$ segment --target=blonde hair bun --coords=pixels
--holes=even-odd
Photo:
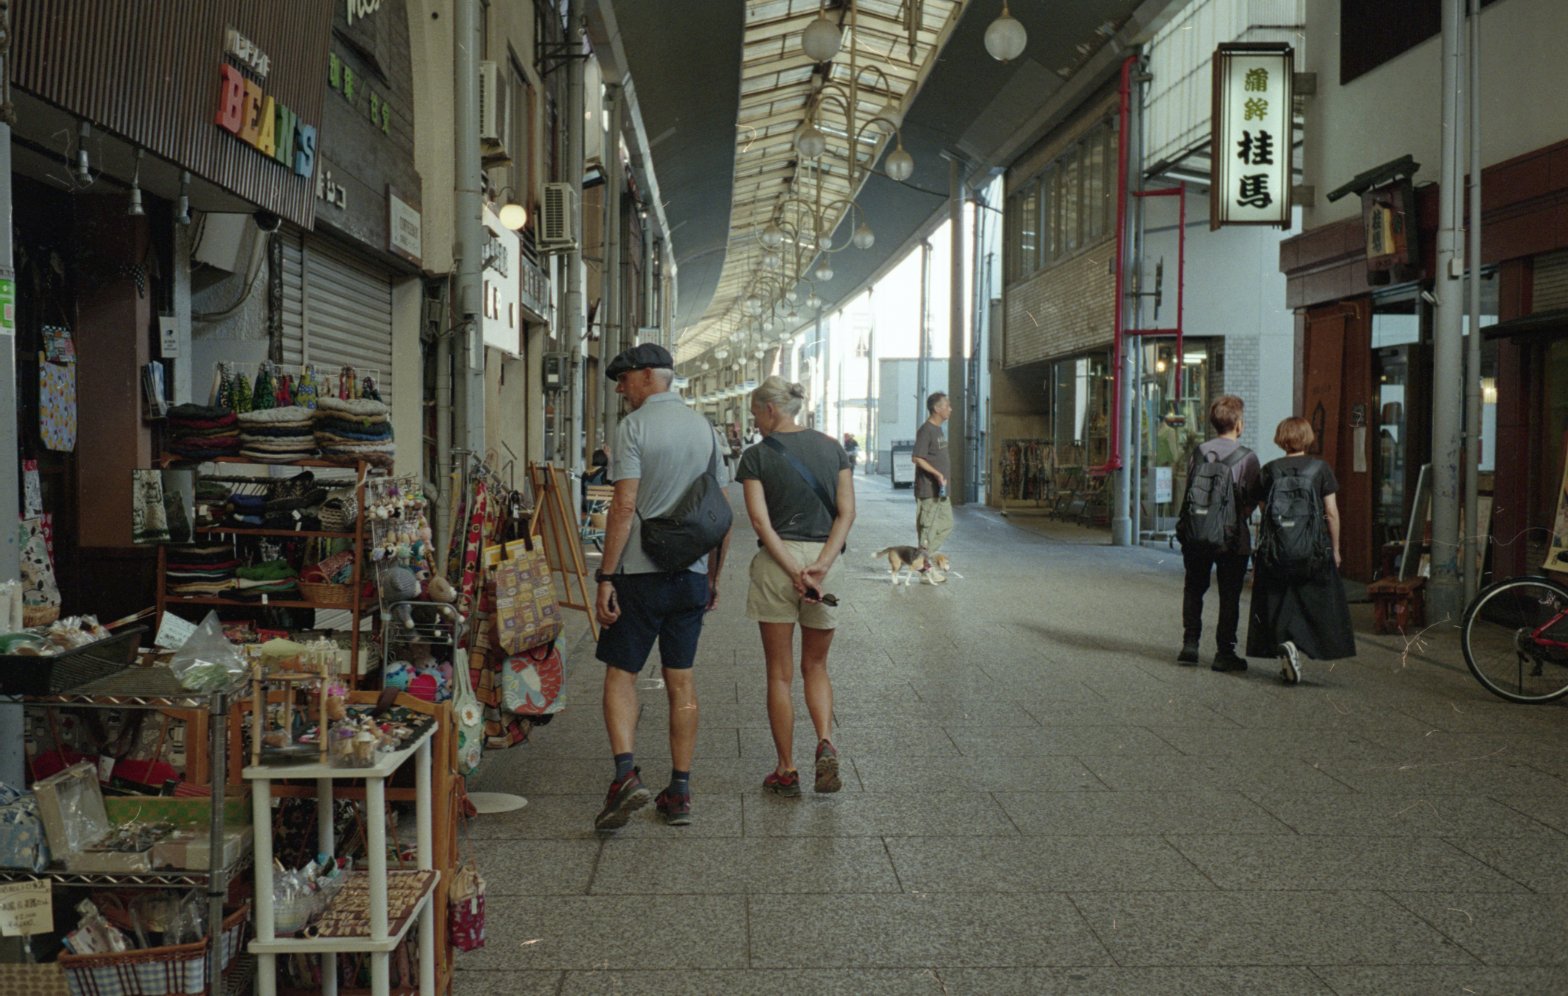
[[[790,397],[802,399],[806,398],[806,389],[801,383],[794,383],[789,385],[788,393]]]

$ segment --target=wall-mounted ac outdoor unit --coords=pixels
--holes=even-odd
[[[577,248],[577,237],[574,228],[574,211],[576,200],[576,192],[571,183],[546,183],[544,187],[543,206],[539,216],[538,247],[541,252],[558,252],[569,251]]]
[[[510,89],[498,63],[491,61],[481,61],[479,74],[480,134],[482,162],[487,167],[510,162],[510,156],[507,144],[510,128]]]

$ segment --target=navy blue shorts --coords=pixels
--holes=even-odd
[[[597,646],[596,657],[605,664],[635,674],[642,670],[654,645],[658,641],[662,667],[685,670],[693,665],[709,594],[707,575],[690,571],[672,573],[626,574],[613,576],[613,581],[621,614],[615,623],[602,630]]]

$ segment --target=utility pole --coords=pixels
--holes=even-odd
[[[867,306],[870,319],[867,335],[866,357],[867,361],[866,388],[866,438],[863,449],[867,463],[867,474],[875,463],[876,453],[875,445],[877,417],[879,413],[877,402],[874,398],[875,342],[876,329],[874,301],[874,287],[867,290]]]
[[[609,129],[604,141],[604,164],[606,179],[606,191],[604,199],[604,258],[602,279],[602,334],[600,354],[604,364],[630,345],[622,291],[622,194],[625,185],[623,165],[619,152],[624,98],[621,86],[609,85],[605,100],[609,116]],[[619,414],[619,396],[605,379],[600,386],[603,400],[601,424],[604,442],[612,445]]]
[[[949,153],[949,207],[950,257],[948,394],[951,411],[948,428],[949,480],[949,499],[952,505],[962,505],[968,501],[967,472],[969,461],[966,445],[967,408],[966,395],[967,366],[964,327],[964,254],[962,164],[956,154]]]
[[[921,245],[919,341],[919,354],[917,362],[917,392],[916,405],[917,411],[916,428],[927,418],[923,405],[929,392],[929,373],[928,366],[931,349],[930,334],[930,261],[932,245],[924,239]]]
[[[15,510],[20,507],[19,497],[17,407],[14,310],[16,287],[12,235],[12,138],[10,117],[0,112],[0,297],[5,298],[0,307],[0,452],[11,455],[0,464],[0,507]],[[22,704],[9,702],[0,705],[0,782],[18,786],[25,785],[24,716]],[[11,57],[10,2],[0,1],[0,108],[11,108],[9,85]],[[0,577],[20,578],[18,529],[0,529]]]
[[[562,318],[565,326],[564,346],[569,365],[563,395],[556,402],[562,409],[557,420],[561,430],[557,442],[557,460],[570,471],[580,471],[583,464],[582,434],[585,386],[585,366],[584,359],[586,315],[585,288],[586,279],[582,249],[584,238],[582,201],[585,147],[585,61],[582,0],[568,0],[565,30],[566,36],[568,81],[565,120],[564,178],[575,192],[572,207],[572,229],[577,241],[576,246],[565,254],[566,288]]]
[[[1467,74],[1469,169],[1470,173],[1468,247],[1469,294],[1468,307],[1470,320],[1466,354],[1466,424],[1464,514],[1466,544],[1463,553],[1464,600],[1467,605],[1479,589],[1481,569],[1484,563],[1483,528],[1478,512],[1478,481],[1482,427],[1480,319],[1481,307],[1482,174],[1480,116],[1480,0],[1469,0],[1469,17]]]
[[[1437,303],[1434,337],[1432,467],[1432,536],[1429,596],[1433,621],[1457,621],[1463,606],[1463,592],[1458,572],[1459,494],[1463,392],[1463,283],[1464,265],[1461,227],[1463,188],[1460,171],[1462,121],[1460,113],[1463,72],[1461,41],[1464,0],[1442,0],[1442,138],[1435,291]],[[1458,398],[1453,394],[1456,385],[1460,386]]]
[[[454,23],[454,92],[456,128],[454,158],[455,216],[459,257],[457,270],[458,328],[452,339],[457,448],[481,455],[485,452],[484,385],[484,346],[481,321],[483,252],[485,243],[479,129],[479,64],[482,40],[478,0],[456,0]]]

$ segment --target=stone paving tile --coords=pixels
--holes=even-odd
[[[1433,996],[1438,993],[1456,996],[1502,996],[1506,994],[1539,994],[1568,992],[1568,969],[1503,968],[1455,965],[1429,968],[1414,966],[1387,967],[1319,966],[1312,970],[1339,996]]]
[[[957,757],[959,752],[948,732],[940,726],[918,724],[861,726],[836,731],[833,740],[841,754],[858,749],[863,745],[880,752],[909,757]],[[765,765],[777,760],[777,750],[768,730],[741,730],[740,752],[742,759],[761,760]],[[817,741],[814,728],[796,724],[793,756],[801,770],[814,764]]]
[[[1025,729],[1013,728],[994,729],[954,728],[948,733],[964,756],[988,758],[1023,758],[1068,755],[1134,754],[1144,756],[1163,754],[1176,755],[1176,750],[1149,730],[1135,726],[1106,725],[1090,727]]]
[[[545,736],[543,729],[529,744],[529,754],[540,759],[603,759],[610,756],[609,740],[602,725],[596,723],[591,730],[578,726],[568,733],[563,731],[553,736]],[[699,723],[695,750],[698,756],[721,757],[739,757],[736,727],[705,726]],[[636,751],[639,756],[669,759],[668,725],[664,720],[656,723],[645,720],[637,728]]]
[[[867,754],[857,751],[852,760],[864,786],[871,791],[891,791],[912,785],[941,788],[945,790],[987,792],[1016,790],[1023,787],[1045,792],[1076,791],[1104,791],[1107,787],[1080,759],[1069,757],[1047,757],[1031,759],[1024,770],[1013,764],[1000,764],[992,760],[966,757],[906,757],[890,754]]]
[[[1068,706],[1056,703],[1030,704],[1027,708],[1039,725],[1051,728],[1114,724],[1144,727],[1158,733],[1162,727],[1191,726],[1203,729],[1236,730],[1240,728],[1233,721],[1205,705],[1176,697],[1168,697],[1158,701],[1132,703],[1111,700],[1098,707]]]
[[[759,794],[742,796],[745,837],[869,836],[1013,836],[1019,832],[990,794],[937,791],[918,794],[878,792],[841,793],[816,796],[807,782],[800,798],[789,799]]]
[[[1353,793],[1338,795],[1326,806],[1321,795],[1288,795],[1272,790],[1248,795],[1271,814],[1299,833],[1344,836],[1361,834],[1374,835],[1453,837],[1464,835],[1505,836],[1552,834],[1552,828],[1496,801],[1476,796],[1423,794],[1403,796],[1372,795]]]
[[[1568,893],[1568,836],[1552,832],[1524,836],[1463,836],[1451,838],[1452,844],[1534,892],[1561,894]]]
[[[1568,933],[1568,907],[1561,895],[1515,894],[1483,894],[1446,892],[1390,892],[1391,898],[1454,941],[1485,964],[1495,966],[1568,967],[1568,945],[1563,942]]]
[[[1248,794],[1286,791],[1306,794],[1349,793],[1351,789],[1307,761],[1290,757],[1277,758],[1267,754],[1200,757],[1186,756],[1149,758],[1133,756],[1085,756],[1078,759],[1113,791],[1162,791],[1177,788],[1244,792]]]
[[[1398,756],[1386,746],[1373,741],[1368,733],[1341,729],[1329,731],[1288,728],[1245,728],[1235,725],[1155,724],[1149,729],[1181,753],[1198,757],[1240,756],[1244,758],[1277,758],[1283,756],[1316,760],[1369,761],[1382,762]]]
[[[1509,764],[1499,761],[1476,761],[1430,762],[1395,760],[1384,764],[1348,763],[1329,760],[1319,764],[1321,770],[1361,792],[1385,796],[1398,796],[1423,793],[1490,795],[1498,793],[1514,795],[1556,795],[1568,789],[1568,782],[1529,766]]]
[[[593,876],[591,893],[617,895],[856,893],[897,893],[901,888],[882,840],[874,837],[722,838],[696,838],[681,840],[647,838],[607,841]]]
[[[563,982],[563,973],[559,971],[474,970],[466,968],[461,959],[456,966],[453,979],[453,991],[456,996],[553,996],[558,993]]]
[[[1072,893],[1073,902],[1121,966],[1289,966],[1341,964],[1426,965],[1474,965],[1472,955],[1388,897],[1376,892],[1194,892]]]
[[[1124,996],[1128,994],[1157,993],[1161,996],[1320,996],[1331,996],[1331,990],[1306,968],[1256,968],[1252,967],[1198,968],[1173,966],[1157,968],[1058,968],[1033,970],[1029,976],[1030,989],[1017,991],[1046,996]],[[969,990],[977,993],[992,991],[978,988]]]
[[[1032,714],[1009,697],[1007,701],[988,699],[927,702],[923,701],[886,703],[871,707],[846,708],[835,701],[835,722],[840,729],[851,730],[888,724],[926,724],[947,727],[977,726],[990,728],[1020,726],[1033,727],[1040,725]]]
[[[1212,882],[1160,836],[1117,837],[1100,835],[1080,837],[978,838],[889,838],[886,843],[903,890],[912,893],[1002,893],[1164,889],[1197,890],[1213,888]]]
[[[478,863],[486,882],[487,896],[522,895],[586,895],[600,852],[600,842],[596,840],[530,840],[477,838],[461,846],[465,857],[471,855]]]
[[[1023,969],[984,971],[985,988],[953,988],[947,981],[955,972],[928,967],[890,969],[865,969],[659,972],[567,972],[560,991],[563,996],[627,996],[631,994],[664,993],[686,996],[798,996],[806,993],[824,996],[944,996],[959,993],[1019,994],[1034,991],[1024,987],[1029,973]]]
[[[592,828],[593,819],[606,801],[603,791],[593,794],[540,795],[529,798],[527,807],[509,813],[486,815],[474,821],[470,832],[475,839],[483,838],[521,840],[598,840],[602,836]],[[652,835],[711,836],[741,836],[741,799],[733,794],[699,792],[694,785],[693,824],[685,827],[668,827],[656,815],[652,803],[635,813],[627,825],[614,833],[619,837]],[[647,779],[650,793],[656,795],[668,778],[661,774]]]
[[[767,944],[752,944],[751,965],[755,968],[819,967],[857,967],[872,968],[935,965],[986,967],[1111,964],[1109,956],[1068,899],[1059,895],[932,895],[918,896],[753,896],[748,899],[752,937],[769,939]]]
[[[1513,809],[1560,831],[1568,833],[1568,788],[1554,791],[1535,791],[1526,793],[1507,787],[1498,787],[1486,794]]]
[[[1287,838],[1208,835],[1170,835],[1165,839],[1219,887],[1231,891],[1393,889],[1456,889],[1475,892],[1520,892],[1521,886],[1443,839],[1415,837],[1319,836]]]
[[[995,797],[1024,835],[1117,835],[1212,832],[1220,827],[1232,834],[1285,834],[1290,830],[1240,793],[1206,790],[1174,792],[1124,792],[995,793]]]
[[[747,914],[744,897],[736,896],[554,896],[545,901],[487,904],[486,946],[461,956],[464,972],[532,971],[554,969],[671,969],[744,968],[747,964]]]

